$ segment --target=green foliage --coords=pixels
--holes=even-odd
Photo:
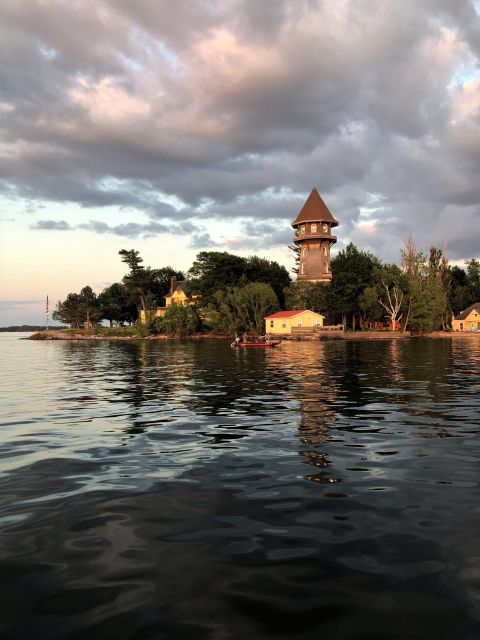
[[[131,295],[123,284],[119,283],[115,283],[105,289],[98,295],[98,302],[101,312],[101,317],[109,321],[112,327],[114,323],[120,325],[125,322],[131,323],[137,318],[138,314],[135,302]]]
[[[276,294],[278,299],[283,303],[284,297],[283,289],[291,283],[287,269],[275,262],[254,256],[248,258],[232,255],[227,252],[209,251],[199,252],[188,274],[188,285],[192,292],[202,295],[202,304],[215,303],[215,294],[220,290],[224,290],[233,287],[243,286],[249,283],[262,282],[270,285]]]
[[[351,319],[352,327],[355,327],[356,320],[362,313],[361,298],[366,288],[374,285],[373,275],[376,267],[380,266],[379,260],[370,253],[358,250],[351,242],[345,250],[340,252],[331,262],[332,274],[332,279],[328,289],[327,301],[329,310],[337,319],[341,319],[344,323]]]
[[[415,333],[424,333],[447,327],[448,293],[448,270],[446,261],[443,256],[441,251],[432,246],[428,260],[423,252],[418,252],[415,247],[413,239],[409,238],[402,252],[405,276],[407,280],[407,287],[406,300],[407,306],[405,322],[405,326]]]
[[[411,309],[409,324],[410,329],[415,333],[427,333],[441,328],[444,305],[444,296],[438,281],[430,276],[412,280],[409,294]]]
[[[97,297],[90,286],[86,286],[78,293],[69,293],[64,301],[58,301],[56,308],[52,315],[53,320],[68,324],[79,329],[85,323],[94,325],[101,317],[101,312]]]
[[[256,256],[252,256],[246,259],[246,280],[252,283],[265,283],[271,286],[281,306],[285,303],[284,293],[285,288],[291,284],[291,280],[287,270],[276,262],[267,260]]]
[[[143,260],[140,256],[138,251],[134,250],[120,250],[118,254],[122,256],[122,261],[130,267],[130,272],[123,277],[123,282],[128,292],[138,300],[140,308],[145,311],[146,307],[145,297],[148,291],[148,287],[151,277],[150,269],[143,266]]]
[[[147,286],[150,293],[155,301],[155,306],[160,306],[164,297],[169,293],[170,288],[171,278],[175,277],[179,280],[184,280],[184,273],[176,270],[169,266],[149,270],[150,279]]]
[[[361,318],[360,323],[362,328],[366,326],[368,322],[384,322],[385,318],[384,319],[385,312],[379,303],[379,289],[377,285],[366,287],[364,291],[360,296],[358,301],[361,312]]]
[[[306,281],[299,281],[297,280],[284,289],[285,299],[285,306],[287,310],[306,309],[318,312],[327,310],[328,285]]]
[[[214,302],[216,291],[229,287],[238,285],[239,281],[245,273],[245,258],[233,255],[226,252],[210,251],[204,251],[197,254],[196,259],[188,273],[188,285],[192,292],[202,295],[202,302]]]
[[[80,312],[84,320],[87,325],[93,324],[101,319],[101,310],[96,295],[90,286],[86,286],[80,291],[79,298]]]
[[[58,301],[55,309],[52,314],[52,318],[57,321],[74,326],[74,327],[79,328],[83,322],[80,305],[79,294],[77,293],[69,293],[64,301]]]
[[[191,306],[177,305],[173,305],[167,309],[161,323],[161,329],[168,334],[178,337],[182,337],[194,334],[201,329],[201,319],[197,309]]]
[[[134,331],[136,337],[141,338],[147,337],[147,336],[151,334],[151,328],[148,322],[144,325],[139,319],[134,323],[133,327]]]
[[[270,285],[263,283],[250,283],[242,287],[234,287],[216,293],[216,307],[212,306],[208,307],[208,312],[205,316],[205,323],[219,333],[231,333],[245,330],[251,332],[259,333],[263,331],[264,317],[279,309],[278,298]]]

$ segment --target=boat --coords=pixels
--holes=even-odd
[[[232,348],[238,348],[242,347],[247,348],[263,348],[274,347],[281,343],[278,341],[274,341],[268,340],[270,341],[256,342],[244,342],[232,343]]]

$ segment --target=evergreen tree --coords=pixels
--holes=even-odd
[[[130,292],[138,299],[141,310],[146,311],[147,308],[145,299],[148,291],[150,280],[150,269],[143,266],[143,260],[140,256],[138,251],[133,250],[120,250],[118,254],[122,256],[122,262],[128,265],[130,272],[124,276],[123,283]]]
[[[80,297],[78,293],[69,293],[64,301],[58,301],[55,309],[52,315],[53,320],[54,320],[67,324],[76,328],[80,328],[81,324],[83,321],[80,301]]]
[[[101,310],[96,295],[90,286],[84,286],[80,292],[79,297],[80,312],[87,329],[94,324],[101,318]]]

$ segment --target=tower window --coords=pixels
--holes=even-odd
[[[304,274],[304,268],[305,266],[303,262],[301,265],[301,274]]]
[[[324,270],[327,274],[329,272],[328,263],[326,262],[324,262]]]
[[[327,224],[323,224],[323,231],[324,233],[328,233],[328,226]]]
[[[311,227],[311,231],[312,233],[316,233],[317,229],[317,225],[316,224],[312,224]]]
[[[326,256],[327,254],[327,249],[325,245],[323,248],[323,255]]]
[[[304,234],[305,232],[305,226],[304,224],[301,228],[301,234]]]

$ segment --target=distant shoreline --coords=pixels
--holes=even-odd
[[[308,336],[272,336],[286,342],[318,342],[328,340],[380,340],[393,339],[397,340],[427,338],[445,339],[450,338],[456,339],[461,338],[480,338],[480,332],[443,332],[439,331],[421,335],[398,332],[377,331],[363,332],[350,332],[327,332],[320,334]],[[52,340],[75,341],[83,340],[98,341],[113,341],[156,340],[163,341],[223,339],[227,340],[232,338],[231,336],[214,334],[195,334],[188,336],[180,337],[162,334],[145,336],[120,335],[110,335],[87,333],[81,333],[73,331],[65,333],[54,330],[36,332],[24,339],[31,340]]]

